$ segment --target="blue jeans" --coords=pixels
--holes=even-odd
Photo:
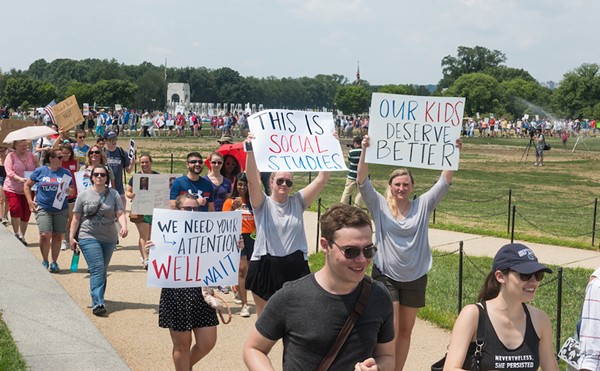
[[[92,308],[96,308],[100,305],[104,305],[104,295],[107,283],[107,268],[110,262],[116,243],[103,242],[93,239],[86,238],[79,241],[81,250],[82,251],[90,269],[90,292],[92,300]]]

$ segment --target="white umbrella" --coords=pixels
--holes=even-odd
[[[57,132],[49,127],[45,126],[31,126],[18,129],[9,133],[4,140],[4,143],[11,143],[15,141],[24,140],[32,140],[44,137],[53,134],[57,134]]]

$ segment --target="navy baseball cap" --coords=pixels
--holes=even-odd
[[[117,138],[117,134],[113,131],[110,131],[106,133],[105,138],[108,140],[112,139]]]
[[[540,271],[552,273],[552,270],[540,263],[532,250],[523,244],[513,243],[502,246],[495,256],[492,268],[492,271],[501,270],[501,271],[509,269],[524,274],[528,274]]]

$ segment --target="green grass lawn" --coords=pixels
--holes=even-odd
[[[26,364],[18,350],[12,338],[9,330],[2,318],[2,314],[0,311],[0,370],[26,370]]]
[[[577,138],[569,138],[568,149],[563,149],[559,138],[547,138],[553,148],[545,153],[545,167],[531,166],[535,159],[535,149],[526,150],[529,140],[524,138],[463,138],[464,143],[459,170],[455,175],[453,186],[436,211],[432,227],[500,237],[508,237],[509,191],[511,195],[511,205],[516,206],[515,238],[521,240],[590,249],[594,227],[594,202],[600,192],[600,165],[600,137],[586,138],[583,145],[579,144],[575,153],[570,152]],[[141,152],[150,152],[154,158],[154,169],[161,172],[171,172],[171,153],[173,160],[173,172],[182,173],[186,171],[184,164],[185,155],[192,150],[199,151],[205,156],[218,147],[215,137],[192,138],[188,136],[183,138],[163,137],[152,139],[134,138]],[[338,202],[346,180],[346,172],[333,172],[327,185],[321,195],[322,207],[326,208]],[[439,178],[440,171],[412,169],[415,180],[415,195],[422,194]],[[370,165],[370,176],[377,190],[383,192],[387,184],[387,179],[394,167],[383,165]],[[308,183],[316,174],[296,173],[296,183],[301,186]],[[344,151],[351,139],[342,139]],[[310,210],[317,211],[317,202],[310,206]],[[600,239],[596,238],[595,243],[597,248]],[[122,140],[120,144],[125,145],[126,141]]]

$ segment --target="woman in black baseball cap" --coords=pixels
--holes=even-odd
[[[502,246],[495,256],[492,268],[481,289],[478,299],[479,303],[465,306],[455,322],[445,364],[444,370],[470,368],[471,364],[465,364],[465,358],[471,358],[474,349],[468,347],[476,340],[480,311],[482,310],[484,329],[484,339],[480,370],[505,370],[509,369],[532,370],[559,370],[553,350],[551,323],[546,313],[525,303],[534,299],[535,293],[546,273],[552,273],[551,269],[540,263],[531,249],[522,244],[514,243]]]

